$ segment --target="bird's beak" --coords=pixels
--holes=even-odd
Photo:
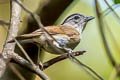
[[[90,16],[89,15],[86,19],[86,21],[89,21],[95,18],[96,17]]]

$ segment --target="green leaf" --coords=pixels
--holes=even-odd
[[[120,0],[113,0],[115,4],[120,4]]]

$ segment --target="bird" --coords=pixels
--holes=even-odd
[[[26,42],[35,43],[38,47],[43,49],[48,52],[52,54],[60,54],[58,55],[66,53],[66,50],[61,47],[64,47],[68,49],[72,50],[79,44],[81,39],[82,39],[82,32],[83,32],[85,28],[87,23],[91,20],[95,18],[92,16],[87,16],[77,13],[75,13],[70,15],[59,25],[51,26],[47,26],[43,28],[54,38],[49,37],[51,36],[45,36],[45,32],[44,30],[40,28],[32,32],[27,34],[19,35],[15,37],[13,37],[19,41],[24,42]],[[11,42],[15,42],[13,38],[12,40],[8,41],[9,43]]]

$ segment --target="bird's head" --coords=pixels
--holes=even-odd
[[[73,14],[69,16],[63,21],[62,25],[65,25],[70,26],[77,29],[81,34],[84,29],[88,21],[92,20],[93,19],[95,18],[91,16],[85,16],[81,14],[77,13],[76,13],[74,14]]]

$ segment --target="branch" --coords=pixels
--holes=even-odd
[[[2,52],[0,55],[0,78],[1,78],[5,71],[8,63],[10,60],[12,56],[12,54],[10,54],[14,51],[15,45],[15,43],[7,43],[7,41],[12,39],[13,37],[17,36],[18,28],[18,24],[19,26],[20,21],[21,7],[16,3],[11,1],[10,3],[11,7],[10,6],[11,10],[11,13],[10,24],[8,33],[6,42]],[[19,0],[20,4],[22,2]]]
[[[44,63],[43,64],[43,70],[58,62],[68,58],[69,57],[68,54],[63,54],[63,55],[56,57]],[[73,55],[76,56],[83,55],[83,53],[87,52],[85,51],[77,51],[73,52]],[[40,67],[41,67],[41,66],[40,65]]]
[[[32,67],[36,65],[33,65],[25,59],[18,55],[19,54],[14,53],[13,58],[12,56],[12,61],[11,62],[19,64],[19,65],[24,67],[35,73],[39,75],[38,71],[37,73],[36,71],[34,67]],[[63,60],[68,58],[68,54],[63,54],[63,55],[56,57],[44,63],[43,64],[43,70],[44,70],[56,63]],[[75,56],[83,55],[83,53],[87,52],[85,51],[77,51],[72,54]],[[39,67],[40,68],[42,68],[40,64]]]
[[[16,63],[21,64],[19,65],[27,69],[36,74],[44,80],[49,80],[48,76],[43,72],[40,70],[39,66],[35,65],[33,65],[25,59],[18,55],[19,54],[13,53],[12,60]]]

